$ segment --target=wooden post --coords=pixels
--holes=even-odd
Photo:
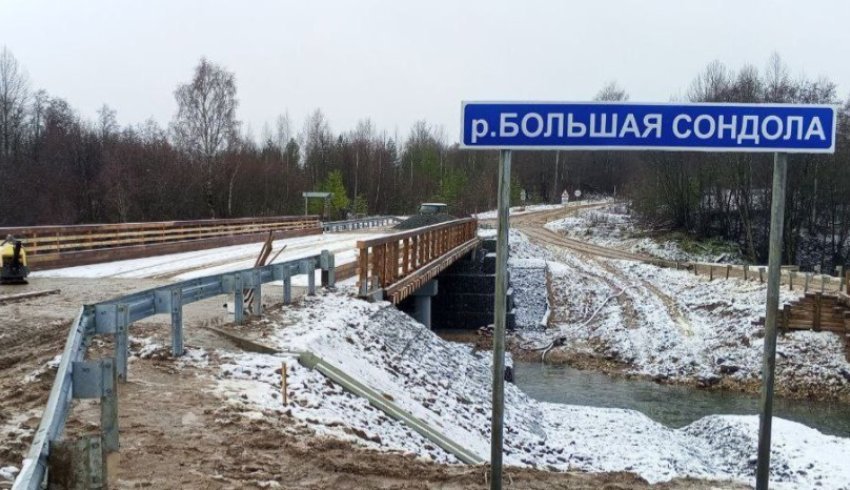
[[[405,238],[403,242],[403,259],[402,272],[404,276],[408,275],[410,271],[410,238]]]
[[[381,254],[382,256],[383,245],[375,245],[372,249],[372,281],[379,287],[381,287],[381,282],[383,279],[383,264]]]
[[[821,331],[821,322],[822,300],[822,293],[815,293],[815,305],[813,323],[813,331]]]
[[[759,267],[759,277],[760,283],[764,284],[764,267]]]
[[[287,390],[288,381],[287,366],[285,362],[281,362],[281,388],[282,402],[284,406],[288,405],[288,401]]]
[[[785,332],[789,330],[791,306],[787,304],[783,306],[782,315],[782,327]]]
[[[743,273],[744,279],[745,281],[749,280],[748,273],[749,268],[748,264],[744,264],[743,267]]]
[[[419,236],[413,236],[411,244],[411,256],[410,260],[411,266],[411,271],[415,271],[418,267],[417,266],[417,258],[419,246]]]
[[[794,271],[790,270],[788,271],[789,283],[789,291],[793,291],[793,281],[794,277],[796,274]]]
[[[727,264],[726,267],[726,277],[724,277],[728,280],[730,276],[731,268],[732,266],[729,264]]]
[[[359,285],[361,296],[365,295],[368,291],[369,261],[368,247],[365,246],[359,247],[358,264],[359,271],[358,272],[360,284]]]
[[[714,272],[714,267],[713,265],[709,265],[709,280],[712,281],[714,277],[713,270]]]

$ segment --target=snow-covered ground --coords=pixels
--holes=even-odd
[[[489,353],[474,351],[470,346],[444,341],[406,315],[384,303],[370,304],[339,293],[322,292],[275,320],[266,320],[264,341],[284,351],[309,350],[368,384],[392,401],[487,460],[489,450],[491,363]],[[653,483],[681,476],[753,482],[758,420],[749,416],[710,416],[681,429],[668,428],[635,411],[551,404],[532,400],[511,384],[506,385],[505,462],[510,465],[531,466],[553,470],[624,471],[635,472]],[[456,462],[455,458],[398,422],[309,369],[298,364],[293,355],[230,354],[215,374],[218,392],[232,408],[250,418],[288,411],[320,434],[350,440],[367,447],[412,454],[442,462]],[[773,479],[778,488],[850,488],[850,440],[825,435],[795,422],[774,420]],[[287,364],[289,406],[281,405],[281,363]]]
[[[33,272],[33,277],[61,277],[84,278],[116,277],[131,278],[144,278],[165,277],[176,280],[183,280],[252,267],[262,247],[262,243],[256,243],[203,250],[97,264]],[[273,243],[273,257],[285,244],[286,248],[273,263],[277,263],[317,254],[326,249],[334,253],[337,265],[355,261],[357,255],[356,242],[360,240],[382,236],[381,233],[330,233],[278,240]]]
[[[518,206],[514,206],[510,208],[509,214],[512,216],[521,215],[536,212],[558,209],[565,206],[562,204],[534,204],[536,205]],[[478,219],[495,219],[499,216],[497,210],[491,210],[472,215]]]
[[[637,236],[640,230],[630,212],[627,204],[618,203],[608,206],[579,210],[565,218],[548,223],[545,227],[553,231],[562,233],[571,238],[580,239],[597,245],[624,250],[634,253],[641,253],[668,260],[681,261],[718,262],[740,261],[738,256],[727,254],[693,253],[686,252],[674,241],[658,241],[648,237]]]
[[[758,283],[734,279],[709,281],[706,277],[636,262],[604,259],[592,260],[559,250],[544,249],[533,244],[519,231],[510,233],[512,259],[547,259],[553,296],[551,329],[545,332],[531,331],[519,333],[525,339],[544,344],[555,337],[566,339],[564,348],[570,352],[615,360],[626,365],[628,372],[661,380],[712,385],[724,380],[746,385],[759,381],[763,351],[763,327],[754,323],[764,316],[766,287]],[[797,331],[780,336],[778,343],[777,387],[780,391],[810,393],[840,397],[850,395],[850,364],[846,359],[844,342],[839,335],[828,332]],[[792,301],[798,294],[781,290],[781,301]]]

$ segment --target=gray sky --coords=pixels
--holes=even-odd
[[[278,114],[288,110],[298,131],[306,115],[316,108],[323,109],[335,132],[352,129],[359,118],[370,117],[378,128],[406,135],[411,124],[420,118],[444,126],[450,141],[458,140],[460,100],[589,100],[607,81],[616,80],[637,101],[666,101],[685,92],[691,80],[714,58],[736,69],[748,61],[763,69],[771,52],[778,51],[794,75],[825,76],[838,84],[841,97],[850,95],[850,0],[732,0],[440,1],[181,1],[64,1],[0,0],[0,45],[6,45],[27,69],[33,86],[67,99],[83,116],[91,118],[104,102],[116,109],[120,124],[134,124],[152,117],[165,126],[175,112],[174,86],[189,80],[199,57],[204,56],[236,73],[240,103],[238,115],[259,136],[264,122],[272,123]]]

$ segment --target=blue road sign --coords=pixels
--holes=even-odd
[[[829,105],[694,103],[690,104],[631,103],[464,102],[462,106],[461,146],[470,149],[559,149],[590,150],[594,149],[744,152],[835,153],[836,108]]]

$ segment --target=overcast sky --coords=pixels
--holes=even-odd
[[[360,118],[370,117],[378,128],[406,135],[411,124],[420,118],[445,127],[450,141],[458,140],[460,100],[589,100],[608,81],[615,80],[637,101],[666,101],[685,92],[693,77],[715,58],[736,69],[748,61],[763,69],[771,52],[778,51],[794,75],[825,76],[838,83],[840,96],[850,95],[850,0],[712,0],[460,1],[210,1],[64,1],[0,0],[0,46],[6,45],[26,68],[33,85],[68,100],[84,117],[92,118],[104,102],[116,109],[120,124],[135,124],[151,117],[165,125],[175,113],[174,87],[190,79],[194,66],[202,55],[237,74],[240,119],[259,136],[263,123],[288,110],[299,131],[306,115],[316,108],[323,109],[335,132],[350,130]]]

